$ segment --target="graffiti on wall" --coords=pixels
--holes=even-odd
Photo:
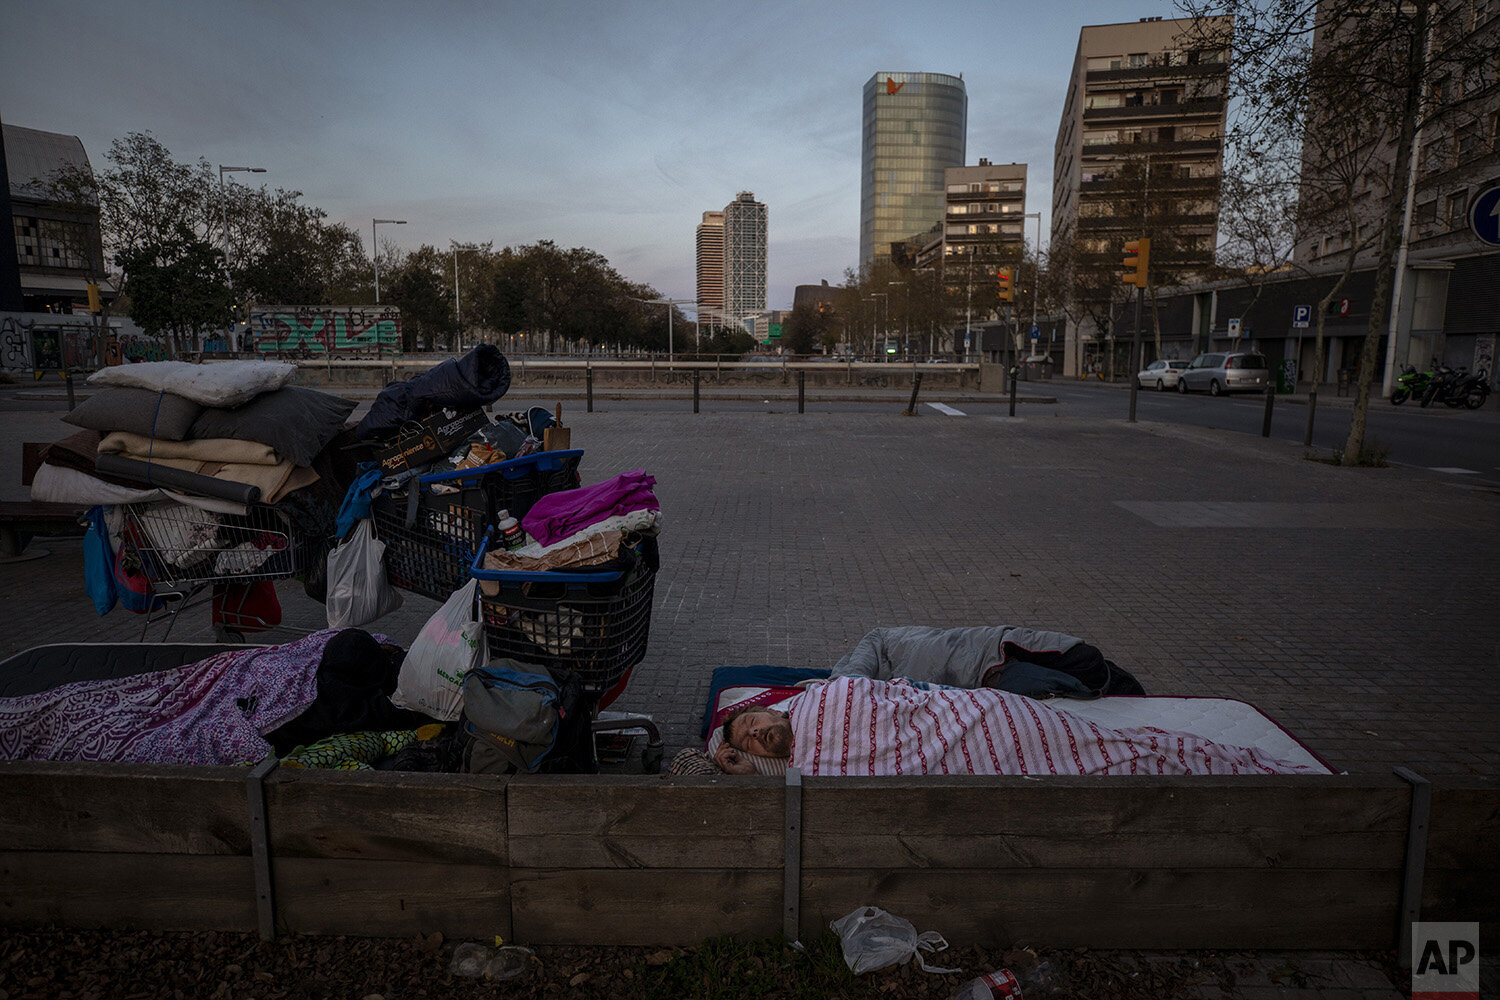
[[[250,334],[254,349],[263,355],[360,353],[367,352],[399,353],[401,346],[401,321],[399,308],[385,305],[341,307],[311,306],[257,306],[251,309]]]
[[[97,367],[98,362],[94,352],[95,328],[90,318],[44,313],[8,313],[0,313],[0,366],[7,370],[56,371]]]

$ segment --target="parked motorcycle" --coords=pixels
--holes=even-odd
[[[1455,408],[1463,404],[1463,400],[1457,393],[1458,387],[1468,374],[1467,369],[1462,367],[1456,369],[1441,365],[1434,369],[1435,377],[1430,381],[1420,400],[1420,406],[1427,407],[1438,401],[1451,408]]]
[[[1464,374],[1456,383],[1444,401],[1451,406],[1462,405],[1472,410],[1482,407],[1487,400],[1490,390],[1487,370],[1482,368],[1474,372]]]
[[[1417,370],[1415,366],[1405,365],[1396,380],[1396,385],[1389,398],[1392,405],[1400,405],[1412,398],[1421,399],[1435,376],[1435,372],[1431,370],[1423,372]]]

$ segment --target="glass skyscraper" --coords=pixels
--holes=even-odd
[[[879,72],[864,85],[863,96],[860,257],[862,267],[891,257],[891,245],[928,231],[944,218],[944,169],[965,165],[967,100],[963,79],[945,74]]]

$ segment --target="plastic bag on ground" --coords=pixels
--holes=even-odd
[[[938,952],[947,948],[947,942],[940,933],[931,930],[918,934],[911,922],[878,908],[866,906],[856,910],[829,925],[841,938],[844,960],[855,975],[904,963],[915,957],[923,971],[936,974],[955,973],[963,970],[928,966],[920,952]]]

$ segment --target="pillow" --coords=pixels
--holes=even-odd
[[[357,403],[317,390],[291,385],[258,396],[244,405],[231,409],[205,408],[192,426],[188,435],[189,439],[228,438],[251,441],[270,446],[283,458],[301,466],[310,466],[318,453],[339,434]]]
[[[140,388],[106,387],[93,392],[62,419],[73,425],[102,432],[126,431],[148,437],[179,442],[186,438],[194,422],[204,410],[200,405],[180,396]]]
[[[205,406],[235,407],[245,404],[261,393],[273,391],[286,385],[297,372],[296,365],[282,362],[230,361],[202,364],[173,361],[135,363],[104,368],[89,375],[88,382],[96,386],[125,386],[165,391],[183,396]]]

